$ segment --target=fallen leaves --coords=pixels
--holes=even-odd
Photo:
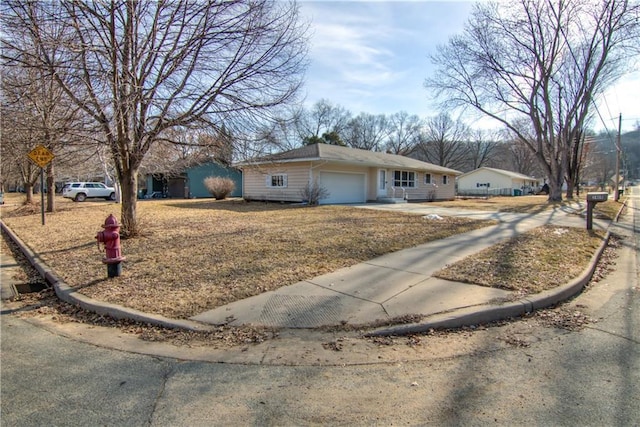
[[[337,339],[332,341],[322,343],[322,347],[327,350],[338,351],[342,351],[344,345],[343,343],[344,339],[340,338]]]
[[[535,317],[544,325],[563,329],[571,331],[581,330],[587,325],[591,323],[596,323],[597,319],[592,318],[583,312],[565,307],[561,307],[554,309],[539,310],[535,312]]]

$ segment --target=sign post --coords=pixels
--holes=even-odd
[[[44,169],[53,159],[55,157],[51,151],[45,147],[43,145],[39,144],[32,150],[27,154],[28,158],[38,166],[41,168],[40,179],[41,205],[41,211],[42,225],[45,225],[44,204]]]

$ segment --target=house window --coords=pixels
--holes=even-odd
[[[415,187],[416,173],[411,171],[394,171],[394,187]]]
[[[442,179],[442,183],[443,185],[447,185],[448,183],[448,177],[447,175],[443,175]]]
[[[425,184],[431,184],[432,182],[432,178],[430,173],[426,173],[425,176]]]
[[[276,187],[283,188],[287,187],[287,175],[285,174],[277,174],[273,175],[270,175],[267,180],[267,185],[270,187]]]

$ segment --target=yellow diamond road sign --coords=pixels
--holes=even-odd
[[[35,163],[42,168],[46,167],[51,160],[55,157],[52,152],[42,145],[37,145],[33,150],[28,153],[28,157]]]

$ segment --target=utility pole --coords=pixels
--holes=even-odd
[[[620,197],[619,191],[620,169],[621,145],[620,146],[621,140],[621,127],[622,117],[620,112],[619,118],[619,122],[618,133],[616,143],[616,171],[615,180],[614,199],[616,202],[619,201],[619,195]]]

